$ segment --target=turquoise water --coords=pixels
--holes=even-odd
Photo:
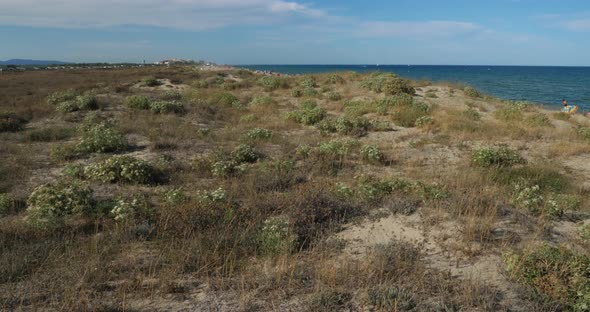
[[[553,108],[560,106],[563,98],[567,99],[570,104],[578,105],[581,109],[586,111],[590,110],[590,67],[551,67],[529,66],[436,66],[414,65],[286,65],[250,65],[241,67],[252,69],[264,70],[287,74],[306,74],[345,71],[368,72],[378,71],[393,72],[402,77],[413,79],[427,79],[435,82],[442,81],[461,83],[470,85],[485,93],[504,99],[529,101]]]

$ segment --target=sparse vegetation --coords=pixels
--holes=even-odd
[[[405,80],[388,73],[363,74],[346,72],[308,76],[268,76],[245,70],[213,70],[179,66],[147,66],[134,69],[6,72],[0,99],[0,110],[7,115],[0,146],[0,282],[0,310],[39,310],[98,311],[143,310],[148,306],[174,310],[250,310],[501,311],[505,310],[566,311],[587,309],[585,271],[589,247],[587,184],[587,122],[580,116],[557,116],[530,103],[505,101],[482,95],[473,98],[461,92],[462,86]],[[160,87],[145,87],[145,76],[167,84]]]

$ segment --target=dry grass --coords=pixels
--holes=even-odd
[[[0,307],[9,310],[147,310],[151,304],[161,310],[356,310],[507,310],[513,306],[544,308],[544,301],[517,294],[510,285],[499,291],[485,280],[455,276],[433,265],[424,243],[393,240],[358,257],[344,251],[350,241],[335,241],[334,234],[365,217],[378,221],[384,214],[420,216],[426,233],[451,225],[437,240],[449,255],[471,259],[522,246],[534,239],[550,240],[554,222],[568,222],[567,215],[582,216],[590,210],[585,190],[575,186],[575,177],[564,169],[564,160],[590,152],[582,137],[563,141],[563,135],[575,133],[564,117],[530,109],[514,115],[497,113],[508,105],[489,98],[467,99],[458,86],[415,82],[431,91],[429,97],[415,96],[411,102],[380,109],[375,105],[385,96],[361,88],[365,75],[346,73],[281,78],[276,86],[245,70],[201,71],[189,67],[155,68],[119,70],[37,71],[4,74],[0,78],[0,113],[8,112],[27,122],[17,131],[0,133],[0,200],[0,222]],[[57,145],[79,141],[81,126],[104,121],[126,137],[130,148],[118,152],[146,161],[166,178],[156,185],[127,185],[86,181],[94,192],[91,213],[61,216],[63,222],[53,228],[31,226],[24,202],[35,187],[50,182],[70,183],[80,178],[80,168],[110,157],[112,153],[90,153],[68,163],[50,158],[50,151]],[[516,207],[513,183],[522,180],[541,187],[545,195],[581,200],[575,209],[553,219]],[[373,122],[358,135],[348,129],[337,129],[350,124],[334,122],[335,131],[321,131],[317,126],[299,124],[285,117],[308,100],[314,100],[332,122],[341,117],[360,117]],[[476,168],[470,160],[474,150],[503,143],[521,148],[529,164],[503,168]],[[50,93],[71,89],[96,95],[100,108],[93,112],[58,113],[45,100]],[[182,114],[157,114],[147,110],[132,110],[123,104],[131,94],[179,101],[185,109]],[[151,76],[166,84],[150,87],[140,82]],[[517,301],[505,301],[507,288]],[[292,89],[302,89],[302,97],[293,97]],[[391,128],[373,126],[387,121]],[[357,103],[353,110],[349,101]]]

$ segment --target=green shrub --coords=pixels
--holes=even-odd
[[[370,128],[372,124],[365,118],[361,117],[351,118],[343,117],[339,117],[336,119],[325,119],[318,123],[316,127],[323,132],[332,133],[336,132],[342,134],[346,135],[361,136],[365,135]]]
[[[477,150],[473,155],[472,158],[473,163],[481,167],[510,167],[517,164],[523,164],[527,161],[515,151],[511,150],[507,146],[503,145],[498,148],[494,148],[490,147]]]
[[[291,252],[294,248],[298,237],[293,232],[288,221],[283,218],[270,218],[265,220],[263,225],[258,234],[259,251],[262,255],[273,256]]]
[[[398,78],[390,78],[385,81],[382,87],[383,93],[387,95],[395,95],[402,94],[415,95],[415,89],[410,85],[409,81],[404,79]]]
[[[341,99],[343,97],[337,92],[331,91],[333,92],[328,92],[326,95],[327,98],[332,101],[337,101]]]
[[[301,83],[301,86],[305,89],[315,88],[318,87],[318,86],[314,77],[312,76],[306,76]]]
[[[331,74],[329,78],[328,77],[328,82],[332,84],[341,84],[345,82],[344,78],[343,78],[339,75],[335,74]]]
[[[142,80],[142,84],[143,86],[152,87],[158,86],[161,84],[156,78],[152,77],[147,77]]]
[[[297,98],[303,96],[303,91],[300,89],[293,89],[291,92],[291,94],[292,96]]]
[[[150,206],[148,202],[144,196],[137,195],[130,199],[121,198],[116,201],[113,207],[110,211],[110,213],[114,220],[118,222],[124,223],[132,220],[138,216],[142,215],[146,215],[150,214]]]
[[[181,114],[185,112],[184,107],[182,103],[175,101],[154,101],[150,103],[150,110],[155,113],[162,114],[166,114],[170,113]]]
[[[56,105],[62,102],[71,101],[75,100],[77,95],[79,94],[72,89],[69,90],[56,92],[48,96],[47,99],[48,104],[55,105]]]
[[[361,87],[371,90],[375,92],[379,93],[383,92],[383,87],[385,83],[386,80],[391,79],[395,79],[399,78],[394,74],[390,73],[379,73],[377,72],[372,74],[366,78],[361,82]]]
[[[122,151],[128,147],[127,141],[124,136],[120,134],[109,126],[109,125],[103,122],[99,124],[86,126],[83,130],[82,136],[76,147],[77,150],[83,153],[104,153]]]
[[[382,163],[385,159],[385,157],[383,153],[377,146],[373,145],[366,145],[361,148],[361,154],[364,161],[371,163]]]
[[[359,142],[355,140],[329,140],[331,141],[321,143],[318,147],[318,151],[320,155],[326,156],[330,158],[335,160],[337,159],[342,160],[347,157],[357,148],[358,148]]]
[[[79,110],[76,101],[72,101],[67,101],[61,102],[56,105],[56,110],[59,112],[63,113],[67,113],[77,111]]]
[[[317,105],[317,103],[310,101],[306,101],[301,104],[301,108],[299,110],[291,112],[287,115],[288,118],[302,124],[307,125],[313,125],[319,122],[325,118],[327,114],[325,110]]]
[[[100,181],[106,183],[121,183],[144,184],[149,184],[155,181],[156,171],[152,166],[141,160],[128,156],[114,156],[104,161],[88,166],[84,168],[84,177],[88,179]]]
[[[182,99],[182,95],[180,92],[172,90],[166,90],[162,97],[163,100],[174,101],[179,101]]]
[[[464,88],[463,91],[466,96],[474,98],[478,98],[482,96],[481,95],[479,91],[472,87],[470,87],[468,86]]]
[[[149,109],[150,107],[151,100],[146,96],[137,95],[133,95],[126,98],[125,103],[126,106],[132,109],[136,109],[145,110]]]
[[[373,105],[374,108],[377,113],[384,115],[389,112],[392,108],[403,107],[407,107],[411,106],[414,102],[413,98],[411,95],[404,93],[391,96],[387,96],[384,98],[376,101]]]
[[[212,103],[215,104],[224,106],[229,107],[241,107],[242,105],[238,98],[233,95],[229,93],[220,93],[215,96]]]
[[[77,108],[80,110],[95,110],[99,108],[98,103],[98,102],[95,96],[89,95],[83,95],[81,96],[77,96],[76,99]]]
[[[246,133],[246,138],[250,139],[251,140],[267,140],[271,138],[273,134],[271,130],[263,128],[254,128]]]
[[[235,176],[241,173],[245,170],[244,166],[237,162],[233,160],[221,160],[215,162],[211,164],[211,175],[218,177],[230,177]]]
[[[286,80],[282,78],[274,76],[265,76],[258,79],[257,83],[261,86],[267,91],[270,91],[275,90],[280,88],[284,88],[288,87],[288,84]]]
[[[56,184],[48,184],[42,185],[34,189],[27,201],[28,206],[27,211],[30,222],[36,225],[41,226],[59,225],[63,222],[65,217],[72,215],[86,215],[92,213],[92,191],[87,184],[71,183],[58,183]]]
[[[8,194],[2,193],[0,193],[0,216],[5,215],[9,213],[13,210],[14,202],[13,198]]]
[[[23,118],[20,117],[15,114],[11,113],[0,113],[0,132],[14,132],[22,130],[27,121]]]
[[[232,151],[231,156],[232,160],[238,163],[238,164],[245,163],[253,163],[257,161],[260,157],[260,156],[254,149],[251,145],[245,144],[241,144],[238,146]]]
[[[531,248],[522,252],[505,254],[503,260],[506,269],[516,281],[531,287],[539,294],[543,295],[564,305],[565,310],[572,311],[590,311],[590,258],[584,255],[577,254],[563,247],[544,245],[536,248]]]
[[[220,203],[225,202],[228,200],[228,196],[226,190],[220,187],[215,190],[211,191],[199,191],[198,194],[199,199],[204,202],[213,203]]]

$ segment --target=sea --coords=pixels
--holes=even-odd
[[[582,111],[590,111],[590,67],[524,66],[462,66],[440,65],[242,65],[243,68],[286,74],[313,74],[317,73],[353,71],[361,73],[374,72],[392,72],[401,77],[418,80],[428,80],[434,82],[448,82],[469,85],[489,95],[507,100],[526,101],[538,104],[550,109],[558,109],[561,104],[562,99],[567,99],[570,105],[578,105]]]

